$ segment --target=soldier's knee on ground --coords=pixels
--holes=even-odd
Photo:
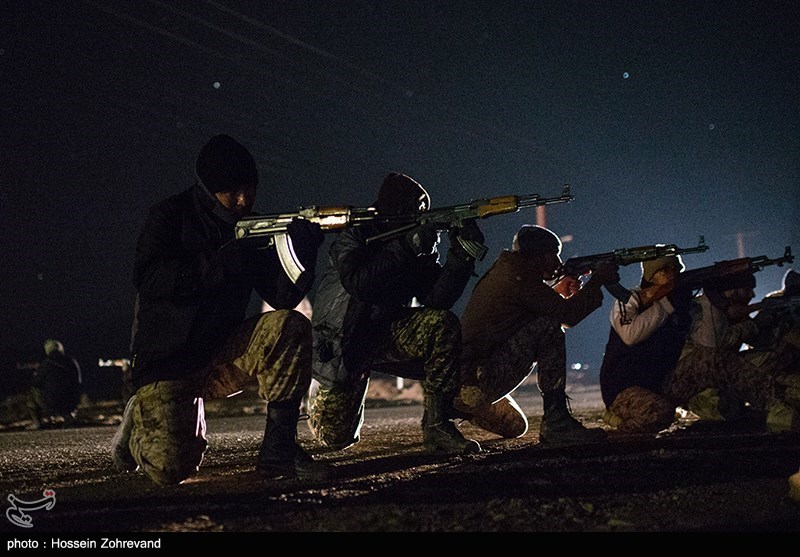
[[[193,465],[181,462],[169,463],[165,462],[160,465],[155,465],[141,455],[137,461],[140,470],[144,472],[152,481],[160,485],[176,485],[195,475],[199,471],[200,461]]]
[[[155,482],[164,485],[177,484],[196,474],[200,467],[207,444],[205,436],[205,420],[202,399],[194,396],[191,386],[181,381],[163,381],[143,387],[137,391],[132,411],[133,423],[129,445],[133,457],[140,469]]]
[[[529,425],[525,414],[516,402],[509,394],[492,404],[481,404],[477,406],[470,407],[464,404],[458,396],[454,402],[456,409],[471,415],[470,422],[485,430],[496,434],[504,438],[516,438],[521,437],[527,432]]]
[[[604,415],[604,421],[622,433],[656,433],[670,426],[675,421],[675,405],[665,397],[657,393],[641,387],[630,387],[619,393]]]
[[[360,439],[360,431],[363,424],[367,382],[363,385],[356,385],[352,388],[320,386],[309,396],[307,407],[309,416],[308,425],[315,438],[326,447],[332,450],[341,450],[356,444]]]

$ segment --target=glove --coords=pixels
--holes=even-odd
[[[434,223],[427,223],[418,226],[406,233],[404,237],[404,241],[411,251],[416,255],[429,255],[433,253],[434,246],[439,242],[439,233]]]
[[[292,241],[292,243],[295,253],[306,268],[312,268],[316,262],[317,252],[324,240],[324,235],[319,224],[308,220],[295,217],[287,226],[287,232]]]
[[[455,254],[464,259],[472,259],[472,256],[466,251],[458,240],[460,238],[464,240],[477,243],[482,245],[485,240],[483,233],[480,230],[475,220],[469,220],[459,227],[451,228],[448,233],[451,248]]]

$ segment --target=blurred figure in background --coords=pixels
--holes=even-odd
[[[76,409],[80,401],[82,389],[82,376],[80,366],[76,360],[65,352],[64,346],[59,340],[47,339],[44,344],[45,357],[39,364],[33,375],[32,386],[29,394],[28,407],[32,421],[31,429],[38,429],[61,424],[66,425],[74,425]]]

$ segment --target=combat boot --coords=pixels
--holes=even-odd
[[[543,393],[544,410],[539,435],[539,441],[545,444],[558,445],[578,443],[592,443],[606,441],[607,433],[602,428],[587,428],[572,416],[567,404],[567,397],[564,391],[553,391],[548,393]]]
[[[116,468],[121,472],[130,472],[136,470],[138,466],[130,450],[129,445],[133,424],[132,408],[135,402],[135,394],[127,402],[125,406],[121,422],[112,439],[111,446],[111,455]]]
[[[424,399],[424,410],[422,422],[423,436],[423,443],[426,450],[433,453],[454,454],[467,454],[480,452],[481,448],[478,442],[464,437],[449,417],[445,411],[446,406],[441,397],[425,394]]]
[[[517,438],[523,436],[528,431],[528,424],[527,417],[516,402],[509,394],[492,404],[481,404],[474,406],[470,406],[459,396],[453,401],[458,417],[463,417],[475,425],[485,430],[505,438]]]
[[[257,459],[256,470],[263,477],[272,479],[297,478],[303,480],[318,481],[328,479],[332,474],[332,466],[315,460],[296,442],[297,424],[299,417],[299,403],[292,401],[285,402],[269,402],[267,409],[267,419],[264,437]]]

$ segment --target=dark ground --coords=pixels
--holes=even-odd
[[[640,532],[755,533],[800,532],[800,503],[788,498],[788,478],[800,468],[800,434],[764,434],[751,424],[736,430],[684,420],[681,425],[654,437],[611,436],[607,444],[553,448],[538,445],[537,432],[541,405],[534,390],[524,388],[517,400],[532,417],[530,431],[520,439],[502,440],[467,423],[461,425],[462,432],[481,441],[484,453],[459,457],[434,457],[422,451],[416,384],[403,391],[371,399],[360,443],[345,451],[323,453],[312,441],[304,423],[299,426],[299,437],[311,453],[335,466],[336,478],[322,483],[262,480],[252,470],[264,427],[263,405],[249,398],[231,399],[207,407],[210,449],[198,476],[177,487],[159,487],[139,473],[119,475],[114,470],[107,450],[121,409],[119,402],[81,408],[83,420],[92,424],[76,428],[24,432],[20,422],[0,432],[0,484],[2,493],[30,501],[40,498],[45,488],[55,490],[57,502],[52,509],[31,511],[33,527],[24,531],[1,517],[0,531],[12,536],[45,532],[73,533],[77,539],[98,532],[587,532]],[[574,413],[594,426],[602,425],[599,399],[596,386],[577,386],[570,389]],[[393,385],[382,385],[385,393],[392,393]]]

